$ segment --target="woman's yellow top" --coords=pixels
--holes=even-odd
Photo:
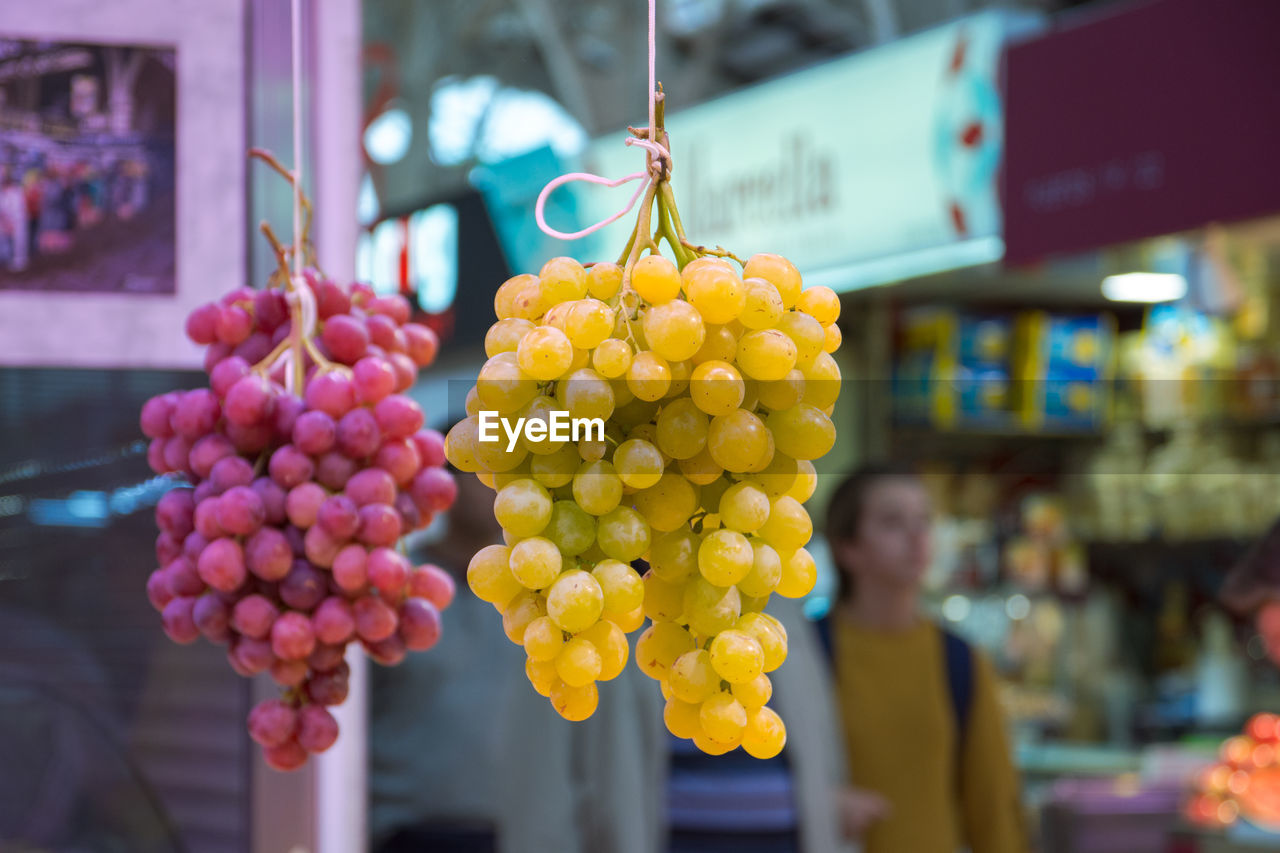
[[[962,750],[956,750],[956,722],[947,679],[942,638],[936,625],[924,620],[908,630],[893,632],[867,630],[836,614],[834,651],[838,690],[851,779],[855,787],[877,792],[891,803],[891,814],[867,830],[864,853],[950,853],[967,848],[974,853],[1023,853],[1027,850],[1017,778],[1011,762],[1002,715],[997,702],[995,673],[986,657],[974,653],[972,701]]]

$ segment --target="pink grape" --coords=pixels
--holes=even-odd
[[[220,526],[229,533],[243,536],[247,536],[257,531],[262,525],[265,519],[265,507],[255,491],[248,486],[234,486],[217,499],[217,519]]]
[[[239,356],[231,355],[219,362],[209,373],[210,381],[210,387],[219,398],[225,398],[234,384],[251,373],[251,366],[249,361]]]
[[[269,581],[275,581],[284,578],[291,569],[294,556],[286,535],[275,527],[263,527],[247,539],[244,547],[247,568],[257,577]]]
[[[185,325],[185,331],[189,339],[198,344],[205,345],[214,343],[217,339],[217,326],[222,311],[216,303],[207,303],[197,307],[188,315]]]
[[[349,312],[351,306],[350,299],[340,286],[330,280],[324,279],[315,281],[313,287],[317,300],[317,313],[322,320],[332,316]]]
[[[439,611],[434,604],[424,598],[410,597],[399,607],[399,632],[407,648],[414,651],[425,651],[437,643],[441,634],[441,619]]]
[[[306,763],[307,757],[307,751],[295,740],[290,740],[276,746],[263,748],[263,759],[273,769],[279,771],[291,771],[297,769]]]
[[[207,374],[222,360],[232,354],[233,346],[217,341],[207,348],[203,362],[203,368]]]
[[[386,602],[378,598],[367,595],[356,600],[353,606],[356,630],[360,637],[369,642],[377,642],[393,635],[397,627],[397,614]]]
[[[196,507],[194,514],[194,530],[209,542],[226,534],[217,519],[218,503],[220,499],[216,497],[212,497],[200,502]]]
[[[194,563],[186,557],[179,557],[166,566],[166,573],[170,590],[174,596],[195,596],[205,592],[205,583],[200,577]]]
[[[202,437],[194,443],[188,457],[189,465],[197,477],[208,478],[214,465],[222,459],[235,454],[236,450],[232,443],[224,435],[213,433]]]
[[[332,577],[340,589],[349,593],[357,593],[364,590],[368,582],[367,571],[367,551],[362,545],[351,544],[342,548],[335,557],[332,566]]]
[[[271,440],[272,432],[270,425],[266,423],[261,423],[248,426],[227,422],[225,429],[227,437],[232,443],[238,453],[255,456],[267,448]]]
[[[399,515],[392,506],[379,503],[362,506],[359,512],[360,522],[356,538],[365,544],[373,546],[390,546],[401,536],[401,523]]]
[[[152,471],[158,474],[164,474],[173,470],[166,460],[166,450],[168,439],[164,438],[156,438],[149,442],[147,452],[147,462]]]
[[[379,357],[367,356],[357,361],[353,369],[353,381],[359,400],[364,403],[376,403],[395,391],[398,380],[395,370],[389,361]]]
[[[398,486],[404,486],[411,482],[422,465],[417,447],[412,441],[405,439],[392,439],[383,443],[374,456],[374,465],[388,472]]]
[[[298,725],[298,715],[294,708],[279,699],[269,699],[261,702],[251,710],[248,719],[248,731],[254,741],[265,747],[274,747],[284,743],[293,737]]]
[[[304,402],[291,394],[280,394],[277,398],[272,419],[272,428],[275,435],[284,439],[291,437],[298,418],[304,410]]]
[[[327,582],[325,576],[305,560],[295,560],[290,572],[280,583],[279,596],[286,605],[297,610],[310,612],[327,596]]]
[[[336,444],[340,452],[353,459],[363,459],[373,454],[378,447],[381,440],[378,424],[373,414],[367,408],[357,407],[345,414],[337,423]]]
[[[283,488],[290,489],[312,478],[314,467],[310,457],[292,445],[286,444],[277,449],[272,455],[268,467],[269,472],[273,480]]]
[[[344,598],[331,596],[322,601],[316,608],[311,618],[314,633],[318,641],[337,647],[351,638],[355,629],[354,616],[351,606]]]
[[[420,471],[414,478],[410,488],[410,493],[418,507],[426,514],[441,511],[452,505],[457,495],[457,485],[451,474],[445,469],[438,467],[428,467]]]
[[[271,383],[265,378],[252,373],[239,379],[231,387],[226,396],[225,413],[229,422],[248,427],[260,423],[270,416],[274,400],[274,393]]]
[[[207,539],[197,531],[190,534],[183,540],[181,554],[194,562],[198,560],[200,554],[207,545],[209,540]]]
[[[401,594],[407,582],[410,568],[407,560],[393,549],[384,547],[380,547],[370,550],[366,566],[369,583],[385,597],[391,597]]]
[[[283,293],[277,290],[260,290],[255,292],[253,300],[254,306],[254,317],[258,327],[268,333],[272,332],[288,319],[289,311],[287,303]]]
[[[424,599],[432,603],[439,610],[444,610],[452,603],[456,590],[456,583],[450,575],[439,567],[432,564],[425,564],[409,575],[408,596]]]
[[[146,402],[141,410],[140,421],[142,432],[148,437],[154,439],[171,437],[173,433],[171,419],[177,395],[171,392],[153,397]]]
[[[233,357],[238,357],[251,364],[256,364],[262,361],[270,354],[272,349],[271,337],[267,332],[259,331],[252,334],[233,349]]]
[[[296,687],[301,685],[306,679],[308,672],[308,663],[304,660],[277,660],[270,666],[270,673],[273,680],[282,687]]]
[[[386,436],[393,438],[407,438],[423,427],[423,413],[417,403],[411,399],[402,395],[392,395],[382,400],[375,406],[374,413],[378,425]]]
[[[321,411],[307,411],[297,416],[292,434],[293,443],[300,450],[312,456],[317,456],[329,450],[334,446],[337,427],[333,418]]]
[[[427,367],[433,362],[437,354],[439,346],[439,341],[435,332],[428,327],[414,323],[407,323],[401,328],[406,340],[405,351],[419,368]]]
[[[210,481],[206,479],[201,481],[192,491],[194,501],[198,504],[210,498],[218,495],[219,491],[215,489],[214,484]]]
[[[160,497],[156,509],[156,519],[159,527],[177,537],[184,537],[193,530],[193,519],[195,504],[191,489],[172,489]]]
[[[188,468],[191,443],[188,439],[180,436],[175,436],[164,440],[163,457],[166,469],[170,471],[184,471]]]
[[[388,351],[395,349],[395,332],[398,326],[393,319],[387,316],[379,314],[375,314],[367,318],[365,324],[368,330],[369,339],[376,345]]]
[[[183,596],[174,598],[164,605],[162,613],[163,628],[167,635],[176,642],[182,644],[188,644],[194,642],[200,635],[193,618],[193,610],[195,599],[187,596]]]
[[[214,594],[208,593],[197,598],[193,607],[193,620],[201,634],[212,642],[223,643],[229,639],[230,615],[230,608]]]
[[[407,299],[399,294],[388,294],[370,299],[366,304],[366,310],[371,314],[388,316],[396,325],[403,325],[409,321],[411,313],[411,308]]]
[[[335,418],[339,418],[351,409],[355,404],[355,392],[351,381],[339,373],[331,372],[316,377],[307,385],[304,397],[307,408],[322,411]]]
[[[320,705],[307,705],[300,709],[297,739],[299,745],[310,753],[321,753],[330,748],[338,737],[339,729],[337,721],[327,709]]]
[[[400,517],[402,532],[420,529],[432,520],[430,514],[425,519],[410,495],[402,492],[396,495],[394,508]]]
[[[233,346],[245,340],[251,332],[253,325],[253,320],[248,311],[238,305],[231,305],[222,307],[217,323],[216,329],[218,340],[222,342]]]
[[[338,551],[344,543],[335,539],[323,528],[317,525],[308,529],[304,537],[304,550],[306,558],[315,565],[326,568],[331,567]]]
[[[243,583],[247,575],[241,547],[235,540],[227,538],[220,538],[211,541],[199,557],[197,567],[200,576],[207,584],[215,589],[228,592],[233,591]]]
[[[241,635],[255,639],[263,639],[268,635],[279,614],[279,609],[267,598],[258,594],[252,594],[240,599],[231,610],[231,626]]]
[[[292,550],[295,557],[302,557],[305,553],[305,532],[291,524],[284,528],[284,534]]]
[[[397,381],[396,391],[405,391],[412,387],[417,378],[417,367],[407,355],[397,352],[392,352],[387,357],[396,373]]]
[[[332,645],[317,641],[315,648],[307,661],[310,669],[316,673],[323,673],[334,669],[344,662],[345,645]]]
[[[176,434],[194,441],[196,439],[212,431],[216,425],[221,412],[221,408],[217,398],[211,389],[199,388],[184,393],[173,408],[170,420],[171,426]]]
[[[419,454],[422,466],[443,466],[446,462],[444,443],[444,436],[439,432],[430,428],[420,430],[413,435],[412,439]]]
[[[370,504],[393,504],[396,492],[395,482],[389,473],[379,468],[366,468],[353,475],[347,482],[344,489],[345,493],[359,508]]]
[[[286,519],[286,508],[287,492],[265,475],[257,478],[252,482],[251,487],[263,503],[265,514],[265,524],[276,526],[283,524]]]
[[[320,705],[329,706],[340,704],[346,699],[349,688],[349,666],[344,662],[339,664],[337,668],[329,671],[323,671],[313,675],[306,684],[306,692],[310,699]]]
[[[328,497],[320,506],[315,521],[336,541],[345,542],[354,536],[359,524],[358,507],[347,495],[338,494]]]
[[[174,597],[170,590],[168,576],[164,568],[160,568],[153,571],[148,578],[146,588],[149,601],[156,610],[162,611],[165,607]]]
[[[155,549],[158,563],[166,565],[182,554],[182,542],[166,531],[161,531],[156,540]]]
[[[353,364],[362,357],[369,342],[370,336],[364,325],[350,316],[338,315],[325,321],[322,339],[335,360],[348,365]]]
[[[320,457],[315,466],[315,480],[328,489],[335,491],[341,491],[357,470],[358,466],[356,462],[336,451],[331,451]]]
[[[319,508],[328,497],[328,493],[323,487],[312,481],[307,481],[296,486],[287,493],[285,505],[286,514],[291,523],[300,528],[309,528],[315,524]]]
[[[361,642],[366,651],[373,660],[383,666],[395,666],[403,661],[407,653],[407,647],[404,641],[398,635],[394,634],[383,640],[376,642]]]
[[[284,613],[276,619],[271,628],[272,650],[278,658],[285,660],[301,660],[306,658],[314,648],[315,638],[309,618],[303,614],[291,611]]]
[[[255,675],[265,671],[271,666],[275,659],[270,643],[266,640],[242,636],[236,642],[233,652],[236,661],[248,675]]]
[[[231,488],[238,486],[248,486],[253,480],[253,466],[245,458],[238,456],[227,456],[217,461],[211,468],[209,480],[217,494],[221,494]]]

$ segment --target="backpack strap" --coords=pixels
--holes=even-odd
[[[974,664],[972,650],[967,642],[957,635],[944,629],[940,629],[943,642],[946,673],[953,715],[956,725],[956,765],[958,770],[962,764],[963,749],[973,702],[974,682]]]

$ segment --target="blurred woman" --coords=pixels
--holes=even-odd
[[[865,853],[953,853],[964,848],[976,853],[1016,853],[1027,850],[1017,783],[996,694],[996,674],[986,658],[921,615],[919,607],[923,576],[931,560],[932,506],[923,483],[907,471],[887,468],[865,468],[844,480],[829,503],[826,533],[841,579],[841,593],[829,621],[830,643],[850,773],[854,787],[841,792],[841,811],[847,835],[864,838]]]

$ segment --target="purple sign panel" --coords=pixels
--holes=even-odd
[[[1006,264],[1024,264],[1050,257],[1280,211],[1280,55],[1274,39],[1280,30],[1280,3],[1273,0],[1161,0],[1136,4],[1117,13],[1086,19],[1007,50],[1006,149],[1001,194],[1005,220]]]

